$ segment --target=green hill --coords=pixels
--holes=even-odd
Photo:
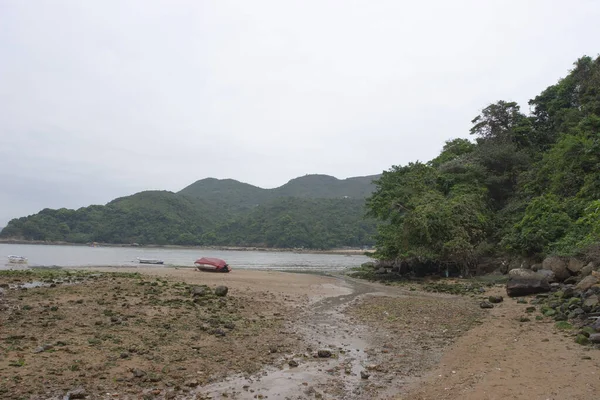
[[[373,243],[371,236],[375,230],[373,221],[364,221],[364,198],[372,191],[371,177],[352,178],[343,180],[324,175],[310,175],[290,181],[279,189],[264,189],[229,179],[221,180],[209,178],[198,181],[177,193],[162,191],[147,191],[116,199],[105,205],[94,205],[76,210],[62,209],[55,210],[45,209],[34,215],[12,220],[0,234],[1,238],[85,243],[89,242],[158,244],[255,246],[324,248],[369,245]]]
[[[482,257],[496,255],[522,257],[527,262],[539,262],[545,255],[578,256],[585,260],[600,262],[600,58],[582,57],[566,77],[547,88],[529,102],[530,115],[521,113],[519,105],[513,102],[499,101],[486,107],[473,119],[470,133],[476,138],[474,142],[464,139],[449,140],[439,156],[427,163],[414,162],[404,166],[394,166],[379,179],[376,190],[368,201],[369,213],[380,221],[376,256],[382,259],[404,260],[413,265],[459,266],[464,271],[474,268]]]

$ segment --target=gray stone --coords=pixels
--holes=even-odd
[[[387,272],[386,268],[382,267],[381,267],[376,270],[376,274],[385,274]]]
[[[193,297],[203,297],[211,294],[212,293],[210,288],[206,286],[193,286],[190,291]]]
[[[298,367],[299,363],[298,362],[294,360],[290,360],[288,363],[289,366],[293,368],[296,367]]]
[[[67,400],[76,399],[83,399],[87,396],[87,392],[86,391],[83,387],[79,387],[68,392],[66,396]]]
[[[558,257],[552,256],[553,257],[548,257],[543,261],[542,265],[543,269],[547,270],[551,270],[555,274],[557,281],[563,281],[571,275],[568,269],[565,261]]]
[[[600,343],[600,333],[592,333],[594,334],[590,334],[589,338],[590,342],[595,343]]]
[[[595,329],[597,331],[595,332],[600,332],[600,318],[598,318],[591,326],[591,328]]]
[[[589,297],[584,301],[583,305],[587,307],[591,307],[592,308],[596,306],[600,303],[599,299],[597,295],[593,295]]]
[[[131,371],[134,377],[138,378],[142,378],[142,377],[146,376],[146,372],[140,369],[136,368]]]
[[[546,292],[550,291],[550,286],[547,280],[540,275],[535,278],[510,278],[506,285],[506,289],[508,297],[514,297],[525,296],[533,294]]]
[[[215,295],[222,297],[226,296],[228,292],[228,287],[226,286],[217,286],[215,289]]]
[[[367,372],[363,370],[363,371],[360,372],[361,378],[362,379],[368,379],[370,376],[371,375]]]
[[[490,309],[494,307],[490,302],[484,301],[480,303],[480,308],[485,309]]]
[[[555,274],[553,271],[544,269],[542,269],[537,272],[537,273],[542,276],[549,282],[551,283],[556,281],[557,279]]]
[[[319,358],[327,358],[331,357],[332,354],[330,350],[324,349],[320,349],[322,350],[318,350],[317,354]]]
[[[575,258],[571,258],[569,261],[567,268],[573,274],[578,274],[584,266],[584,265],[583,261],[581,261]]]
[[[512,269],[508,272],[509,278],[517,278],[530,279],[534,279],[539,278],[539,276],[536,272],[522,268],[514,268],[516,269]]]
[[[587,276],[583,279],[577,284],[576,288],[581,291],[585,291],[589,289],[594,285],[598,283],[599,281],[597,277],[592,275],[588,275],[590,276]]]
[[[542,264],[537,263],[539,264],[534,264],[531,266],[531,270],[535,271],[536,272],[542,269]]]
[[[591,275],[592,271],[594,270],[594,266],[591,262],[585,266],[581,269],[579,274],[581,277],[585,277]]]

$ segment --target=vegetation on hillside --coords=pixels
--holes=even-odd
[[[325,249],[349,246],[355,247],[372,245],[375,223],[372,219],[365,219],[364,197],[352,198],[341,195],[334,198],[335,193],[368,193],[373,186],[368,178],[353,178],[345,181],[323,176],[310,176],[308,184],[306,179],[299,178],[288,183],[283,191],[262,189],[232,180],[204,179],[178,193],[162,191],[148,191],[117,199],[104,206],[95,205],[74,210],[62,209],[57,210],[45,209],[34,215],[12,220],[0,234],[1,238],[80,243],[96,242],[124,244],[130,243],[151,244],[254,246]],[[340,184],[324,193],[322,181],[334,181]],[[296,193],[299,197],[281,197],[285,192]]]
[[[376,181],[377,189],[367,201],[369,214],[381,222],[376,239],[376,257],[387,260],[401,260],[423,264],[456,265],[465,270],[475,265],[479,257],[501,252],[536,258],[548,254],[571,255],[583,251],[600,242],[600,58],[583,57],[577,61],[568,76],[548,88],[529,102],[531,114],[526,116],[515,102],[500,101],[487,107],[474,119],[470,132],[475,138],[475,143],[465,139],[448,140],[439,156],[427,163],[417,162],[390,168]]]

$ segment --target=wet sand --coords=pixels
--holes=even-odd
[[[265,271],[237,271],[227,274],[204,273],[185,268],[152,267],[118,268],[103,267],[90,270],[108,274],[72,285],[43,286],[21,291],[5,288],[0,303],[3,308],[0,365],[0,392],[5,398],[60,399],[73,387],[84,387],[90,398],[229,399],[280,398],[371,399],[593,399],[600,389],[597,370],[600,365],[600,352],[571,343],[572,337],[555,331],[548,321],[517,322],[526,306],[509,299],[490,311],[482,311],[477,304],[486,294],[469,297],[421,292],[418,287],[393,287],[340,277]],[[227,298],[190,298],[189,289],[192,285],[228,286]],[[14,284],[17,278],[3,275],[1,283]],[[37,352],[46,343],[54,343],[53,349]],[[502,294],[502,287],[496,287],[489,293]],[[115,276],[113,272],[143,274]]]

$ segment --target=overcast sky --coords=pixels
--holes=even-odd
[[[306,173],[323,173],[341,178],[379,173],[392,165],[434,158],[448,138],[467,137],[471,119],[486,105],[501,99],[518,101],[527,112],[527,100],[566,74],[576,59],[583,55],[596,56],[600,51],[600,2],[589,0],[434,1],[332,0],[149,1],[99,0],[46,1],[0,0],[0,224],[43,208],[74,207],[105,203],[116,197],[148,189],[179,190],[200,178],[232,178],[270,189]]]

